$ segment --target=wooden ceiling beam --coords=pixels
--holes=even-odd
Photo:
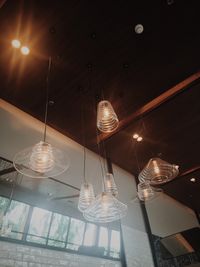
[[[127,127],[135,120],[147,114],[155,109],[167,101],[183,91],[184,90],[191,88],[191,85],[199,79],[200,79],[200,71],[199,71],[184,80],[171,88],[152,100],[140,108],[136,111],[124,118],[119,122],[119,126],[118,127],[114,132],[107,134],[101,133],[98,138],[98,142],[100,142],[108,139],[123,129]]]

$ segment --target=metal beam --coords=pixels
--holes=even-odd
[[[155,109],[167,101],[183,91],[190,88],[193,83],[200,79],[200,71],[197,72],[186,79],[174,86],[143,106],[136,111],[131,114],[120,121],[119,124],[118,128],[113,132],[108,134],[103,133],[99,135],[98,142],[100,142],[108,139],[123,129],[127,127],[135,120],[147,114]]]
[[[10,173],[14,172],[17,170],[13,167],[5,169],[4,169],[0,171],[0,176]]]

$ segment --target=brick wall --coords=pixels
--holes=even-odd
[[[121,267],[121,263],[117,261],[113,261],[105,259],[97,258],[93,257],[85,256],[52,250],[34,247],[17,244],[8,242],[0,241],[0,267]]]

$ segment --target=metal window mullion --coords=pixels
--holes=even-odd
[[[112,230],[108,228],[107,227],[108,231],[108,247],[107,256],[110,256],[110,251],[111,237],[111,232]]]
[[[29,229],[32,216],[33,212],[33,206],[30,206],[28,213],[28,214],[24,228],[24,232],[22,238],[23,242],[24,241],[28,238],[27,237]]]
[[[84,230],[83,237],[82,241],[81,246],[83,246],[85,237],[86,229],[88,223],[85,222]]]
[[[49,234],[50,234],[51,226],[53,221],[53,217],[54,213],[52,211],[50,222],[48,231],[47,236],[45,239],[46,239],[46,246],[48,244]]]
[[[68,240],[69,233],[71,222],[71,217],[69,217],[69,220],[67,232],[65,243],[65,248],[67,248]]]

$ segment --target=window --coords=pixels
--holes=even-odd
[[[46,244],[46,240],[48,233],[52,213],[46,210],[38,208],[35,207],[33,210],[28,233],[27,240],[28,241],[34,242],[42,244]]]
[[[120,232],[118,231],[112,230],[111,233],[110,251],[110,256],[115,258],[119,258],[120,256]]]
[[[73,218],[56,213],[51,212],[47,210],[36,207],[33,207],[18,201],[12,200],[7,213],[8,217],[8,222],[12,228],[12,232],[6,235],[2,232],[2,236],[4,237],[31,242],[46,246],[56,247],[62,249],[66,249],[78,251],[80,246],[91,247],[95,247],[91,249],[86,250],[93,255],[93,251],[98,251],[98,248],[102,248],[105,257],[120,259],[120,232],[109,228],[110,227],[101,226]],[[9,203],[9,199],[4,197],[0,197],[0,214],[4,214],[8,207]],[[1,229],[2,219],[0,215],[0,227]],[[25,227],[28,228],[28,233],[26,233]],[[102,253],[99,253],[99,257],[102,257]]]
[[[71,220],[69,232],[67,248],[75,250],[78,250],[79,246],[82,245],[84,232],[85,224],[84,222],[79,220],[75,219],[72,218]]]
[[[97,226],[95,224],[87,223],[86,228],[84,239],[83,245],[86,246],[94,246],[95,244],[96,238]]]
[[[64,248],[67,236],[68,229],[69,223],[69,217],[60,215],[61,214],[54,213],[53,216],[50,230],[49,235],[48,245]]]
[[[99,242],[98,246],[101,247],[103,247],[105,250],[104,255],[107,255],[108,249],[108,229],[104,227],[100,227],[99,236]]]

